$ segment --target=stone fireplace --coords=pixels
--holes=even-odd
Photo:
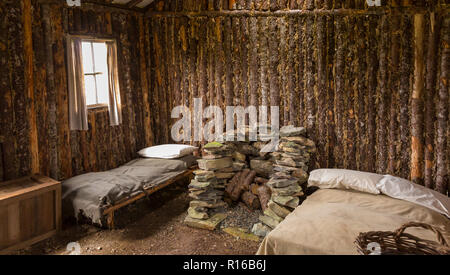
[[[212,142],[205,145],[202,149],[202,158],[198,160],[199,170],[194,172],[195,176],[189,186],[189,196],[193,199],[190,203],[185,223],[190,226],[204,229],[215,230],[229,215],[233,215],[233,211],[225,211],[237,205],[244,205],[251,212],[259,212],[258,220],[251,226],[251,230],[254,235],[263,237],[274,228],[306,198],[304,193],[308,176],[308,168],[311,157],[316,151],[315,143],[307,137],[305,127],[284,126],[280,130],[280,142],[273,152],[261,152],[261,149],[270,142],[261,140],[253,141]],[[248,128],[245,135],[248,139]],[[230,134],[236,135],[236,131]]]

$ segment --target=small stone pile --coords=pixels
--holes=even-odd
[[[273,168],[273,172],[269,180],[265,185],[270,189],[271,193],[270,199],[266,205],[262,204],[264,212],[259,218],[261,222],[254,225],[251,231],[256,235],[264,237],[273,229],[294,209],[299,205],[301,197],[305,197],[301,186],[307,182],[308,176],[308,166],[311,154],[315,153],[316,149],[315,145],[313,141],[305,137],[306,133],[305,128],[301,127],[286,126],[280,129],[281,140],[277,152],[272,153]]]
[[[188,215],[185,220],[185,223],[190,226],[205,229],[214,230],[221,221],[227,216],[219,211],[226,205],[223,199],[224,191],[227,180],[234,176],[233,168],[232,153],[232,148],[217,142],[213,142],[205,145],[203,157],[197,161],[200,169],[193,172],[195,176],[189,186],[189,196],[193,199],[188,210]]]

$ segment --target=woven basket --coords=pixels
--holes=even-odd
[[[359,253],[365,255],[373,254],[394,255],[450,255],[450,249],[442,233],[436,228],[427,224],[414,222],[410,222],[402,226],[394,232],[386,231],[375,231],[360,233],[355,242],[357,244]],[[405,230],[410,227],[418,227],[433,231],[436,235],[438,242],[428,240],[424,240],[405,232]]]

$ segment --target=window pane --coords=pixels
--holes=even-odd
[[[94,76],[90,75],[86,75],[84,79],[85,81],[85,86],[86,100],[86,104],[88,105],[92,105],[97,104],[96,94],[95,85],[95,81]]]
[[[107,50],[106,43],[93,43],[94,54],[95,66],[95,71],[97,72],[101,72],[105,74],[107,74]]]
[[[83,67],[84,73],[93,73],[93,67],[92,50],[91,43],[89,42],[82,42],[82,49]]]
[[[97,86],[98,100],[98,104],[107,104],[109,103],[108,86],[109,88],[108,81],[108,76],[105,74],[100,74],[96,76],[97,80]]]

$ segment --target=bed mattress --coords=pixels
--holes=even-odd
[[[447,240],[450,241],[450,222],[447,217],[425,207],[409,202],[388,197],[384,195],[376,195],[354,191],[331,189],[323,189],[315,192],[290,214],[271,232],[266,236],[257,253],[261,255],[303,255],[328,254],[332,255],[341,254],[357,254],[357,247],[354,243],[360,232],[375,231],[394,231],[404,224],[412,221],[426,223],[439,228]],[[435,234],[423,229],[409,228],[407,232],[424,239],[435,240]]]
[[[105,207],[113,205],[121,200],[135,195],[142,192],[146,189],[154,187],[185,172],[190,167],[196,164],[195,158],[191,155],[178,159],[136,159],[122,166],[112,170],[104,172],[89,173],[70,178],[62,183],[62,199],[63,213],[64,217],[73,216],[77,218],[86,218],[92,221],[92,223],[102,225],[102,211]]]

